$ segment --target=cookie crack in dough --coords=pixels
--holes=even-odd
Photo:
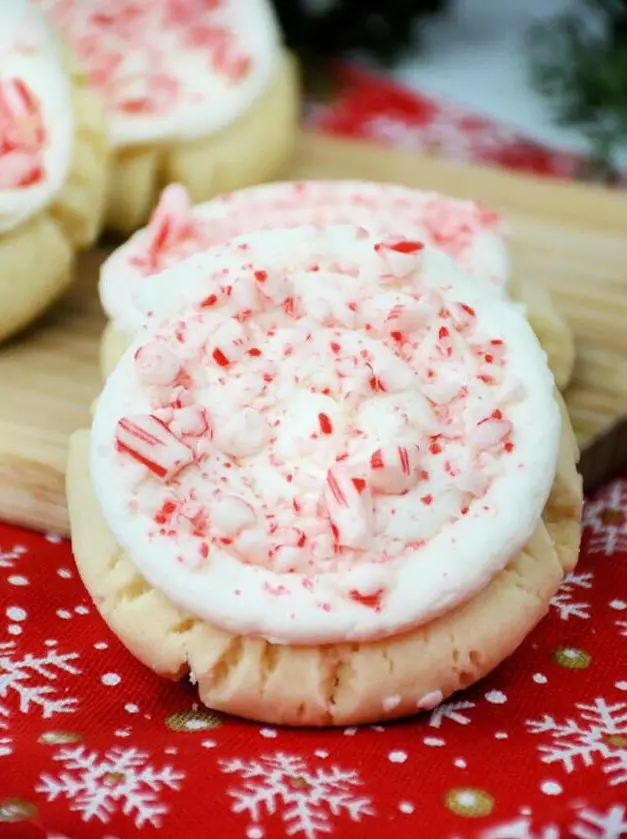
[[[279,646],[264,641],[260,658],[260,677],[259,688],[262,698],[265,693],[271,676],[276,672],[281,654]]]
[[[240,636],[236,636],[231,639],[222,653],[212,666],[207,676],[207,682],[211,691],[215,691],[225,683],[241,661],[244,654],[244,639]]]

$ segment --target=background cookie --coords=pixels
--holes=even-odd
[[[196,201],[206,200],[221,191],[234,189],[272,177],[290,153],[295,136],[298,113],[297,76],[295,62],[281,48],[277,22],[269,0],[230,0],[215,4],[190,5],[166,0],[121,6],[112,20],[108,0],[70,0],[39,0],[43,8],[64,32],[86,67],[90,82],[104,101],[114,153],[108,195],[106,223],[109,228],[128,233],[146,222],[160,190],[173,180],[185,184]]]
[[[22,328],[44,311],[70,282],[73,252],[92,243],[100,227],[104,202],[107,152],[103,113],[97,101],[85,85],[84,76],[69,52],[60,44],[35,10],[19,0],[0,8],[0,48],[4,59],[0,87],[0,340]]]
[[[354,223],[401,235],[416,236],[443,249],[473,277],[510,293],[525,306],[527,316],[547,353],[558,387],[564,388],[570,379],[574,362],[574,340],[571,332],[546,290],[525,281],[512,284],[506,248],[507,229],[504,221],[478,204],[389,184],[377,184],[364,181],[305,181],[256,187],[220,196],[209,202],[192,207],[189,198],[179,186],[170,186],[163,194],[148,227],[138,232],[112,255],[102,267],[100,285],[101,300],[113,324],[108,326],[103,337],[101,364],[105,378],[113,368],[128,342],[119,333],[132,333],[138,322],[134,309],[134,299],[146,277],[198,251],[236,235],[258,229],[313,223]]]

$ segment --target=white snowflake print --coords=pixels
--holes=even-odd
[[[604,492],[598,500],[586,504],[584,509],[583,526],[591,531],[588,543],[588,552],[593,553],[602,553],[611,558],[617,552],[627,550],[627,481],[620,480],[612,484],[608,492]]]
[[[532,828],[532,822],[530,818],[525,817],[521,817],[486,830],[481,833],[481,839],[561,839],[561,831],[556,825],[548,825],[542,828],[536,830]]]
[[[158,800],[157,794],[165,789],[178,791],[185,775],[168,765],[156,770],[149,762],[149,755],[134,748],[112,747],[103,754],[80,747],[61,749],[53,758],[64,764],[65,770],[56,777],[45,773],[40,776],[40,782],[35,788],[36,792],[44,793],[50,803],[62,796],[70,801],[70,810],[79,812],[84,823],[95,819],[106,824],[118,810],[133,820],[135,827],[140,828],[147,824],[159,827],[169,808]]]
[[[584,602],[575,602],[575,597],[579,596],[576,592],[577,589],[591,589],[594,576],[592,572],[584,572],[582,573],[570,573],[566,574],[558,592],[550,601],[552,606],[558,611],[559,615],[562,620],[567,620],[571,617],[586,619],[590,618],[590,603]]]
[[[59,698],[55,687],[48,683],[56,680],[60,674],[79,675],[81,671],[73,663],[78,657],[77,653],[61,654],[51,648],[39,657],[28,653],[22,655],[17,652],[17,641],[0,643],[0,717],[9,717],[11,712],[9,701],[13,695],[18,703],[18,712],[29,713],[37,707],[45,720],[57,713],[70,713],[74,711],[78,700],[74,698]]]
[[[26,547],[19,545],[15,545],[9,550],[4,550],[0,545],[0,567],[9,568],[15,567],[15,560],[26,553]]]
[[[0,736],[0,758],[10,755],[13,751],[13,739],[9,736]],[[6,729],[6,725],[0,722],[0,729]]]
[[[532,819],[528,817],[521,817],[485,830],[481,834],[481,839],[566,839],[572,837],[578,839],[618,839],[627,836],[627,828],[626,807],[619,805],[615,805],[603,812],[588,808],[577,811],[576,822],[570,825],[565,833],[555,823],[536,828],[532,824]]]
[[[532,734],[548,734],[552,741],[551,745],[539,745],[539,750],[542,754],[541,760],[546,764],[560,762],[567,773],[573,772],[579,762],[586,766],[592,766],[597,759],[602,763],[603,770],[608,776],[610,785],[617,785],[627,783],[627,703],[608,704],[603,698],[597,698],[592,705],[576,704],[578,718],[570,718],[560,723],[553,716],[545,715],[539,720],[526,722]]]
[[[356,795],[355,788],[363,784],[356,771],[344,770],[334,766],[327,770],[319,768],[310,768],[302,757],[277,752],[272,755],[249,760],[229,759],[220,761],[221,772],[239,775],[243,782],[240,788],[231,789],[228,794],[235,799],[231,810],[236,813],[247,813],[253,822],[260,822],[264,814],[279,813],[289,836],[301,834],[307,839],[316,839],[320,833],[332,833],[331,817],[345,813],[354,821],[360,821],[362,817],[375,815],[371,799],[365,796]]]
[[[457,702],[450,702],[441,704],[431,712],[429,720],[429,726],[436,728],[440,728],[444,719],[448,719],[461,725],[466,725],[470,723],[470,718],[460,711],[467,710],[475,707],[475,703],[470,701],[459,701]]]
[[[571,826],[569,835],[582,839],[617,839],[627,836],[627,807],[619,805],[609,807],[608,811],[602,812],[590,809],[579,810],[577,822]]]
[[[627,621],[618,620],[614,623],[618,629],[618,634],[622,637],[627,637]]]

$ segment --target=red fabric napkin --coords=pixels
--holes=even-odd
[[[0,837],[27,839],[130,839],[139,831],[147,836],[234,839],[323,839],[328,836],[369,839],[390,835],[415,839],[617,839],[627,834],[627,480],[607,487],[586,505],[584,542],[579,567],[565,581],[547,617],[513,657],[487,679],[432,711],[401,723],[334,730],[284,730],[227,718],[199,708],[192,685],[166,683],[133,659],[102,622],[78,578],[68,543],[55,538],[0,524]],[[535,145],[496,125],[350,70],[342,98],[329,106],[309,108],[308,120],[329,131],[447,152],[466,159],[487,160],[547,174],[575,173],[577,160]]]

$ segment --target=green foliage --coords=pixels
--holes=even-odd
[[[583,0],[578,9],[560,16],[546,24],[534,27],[530,36],[532,77],[537,88],[552,101],[556,120],[561,124],[577,127],[589,137],[593,154],[604,168],[611,170],[616,147],[627,142],[627,0]]]

